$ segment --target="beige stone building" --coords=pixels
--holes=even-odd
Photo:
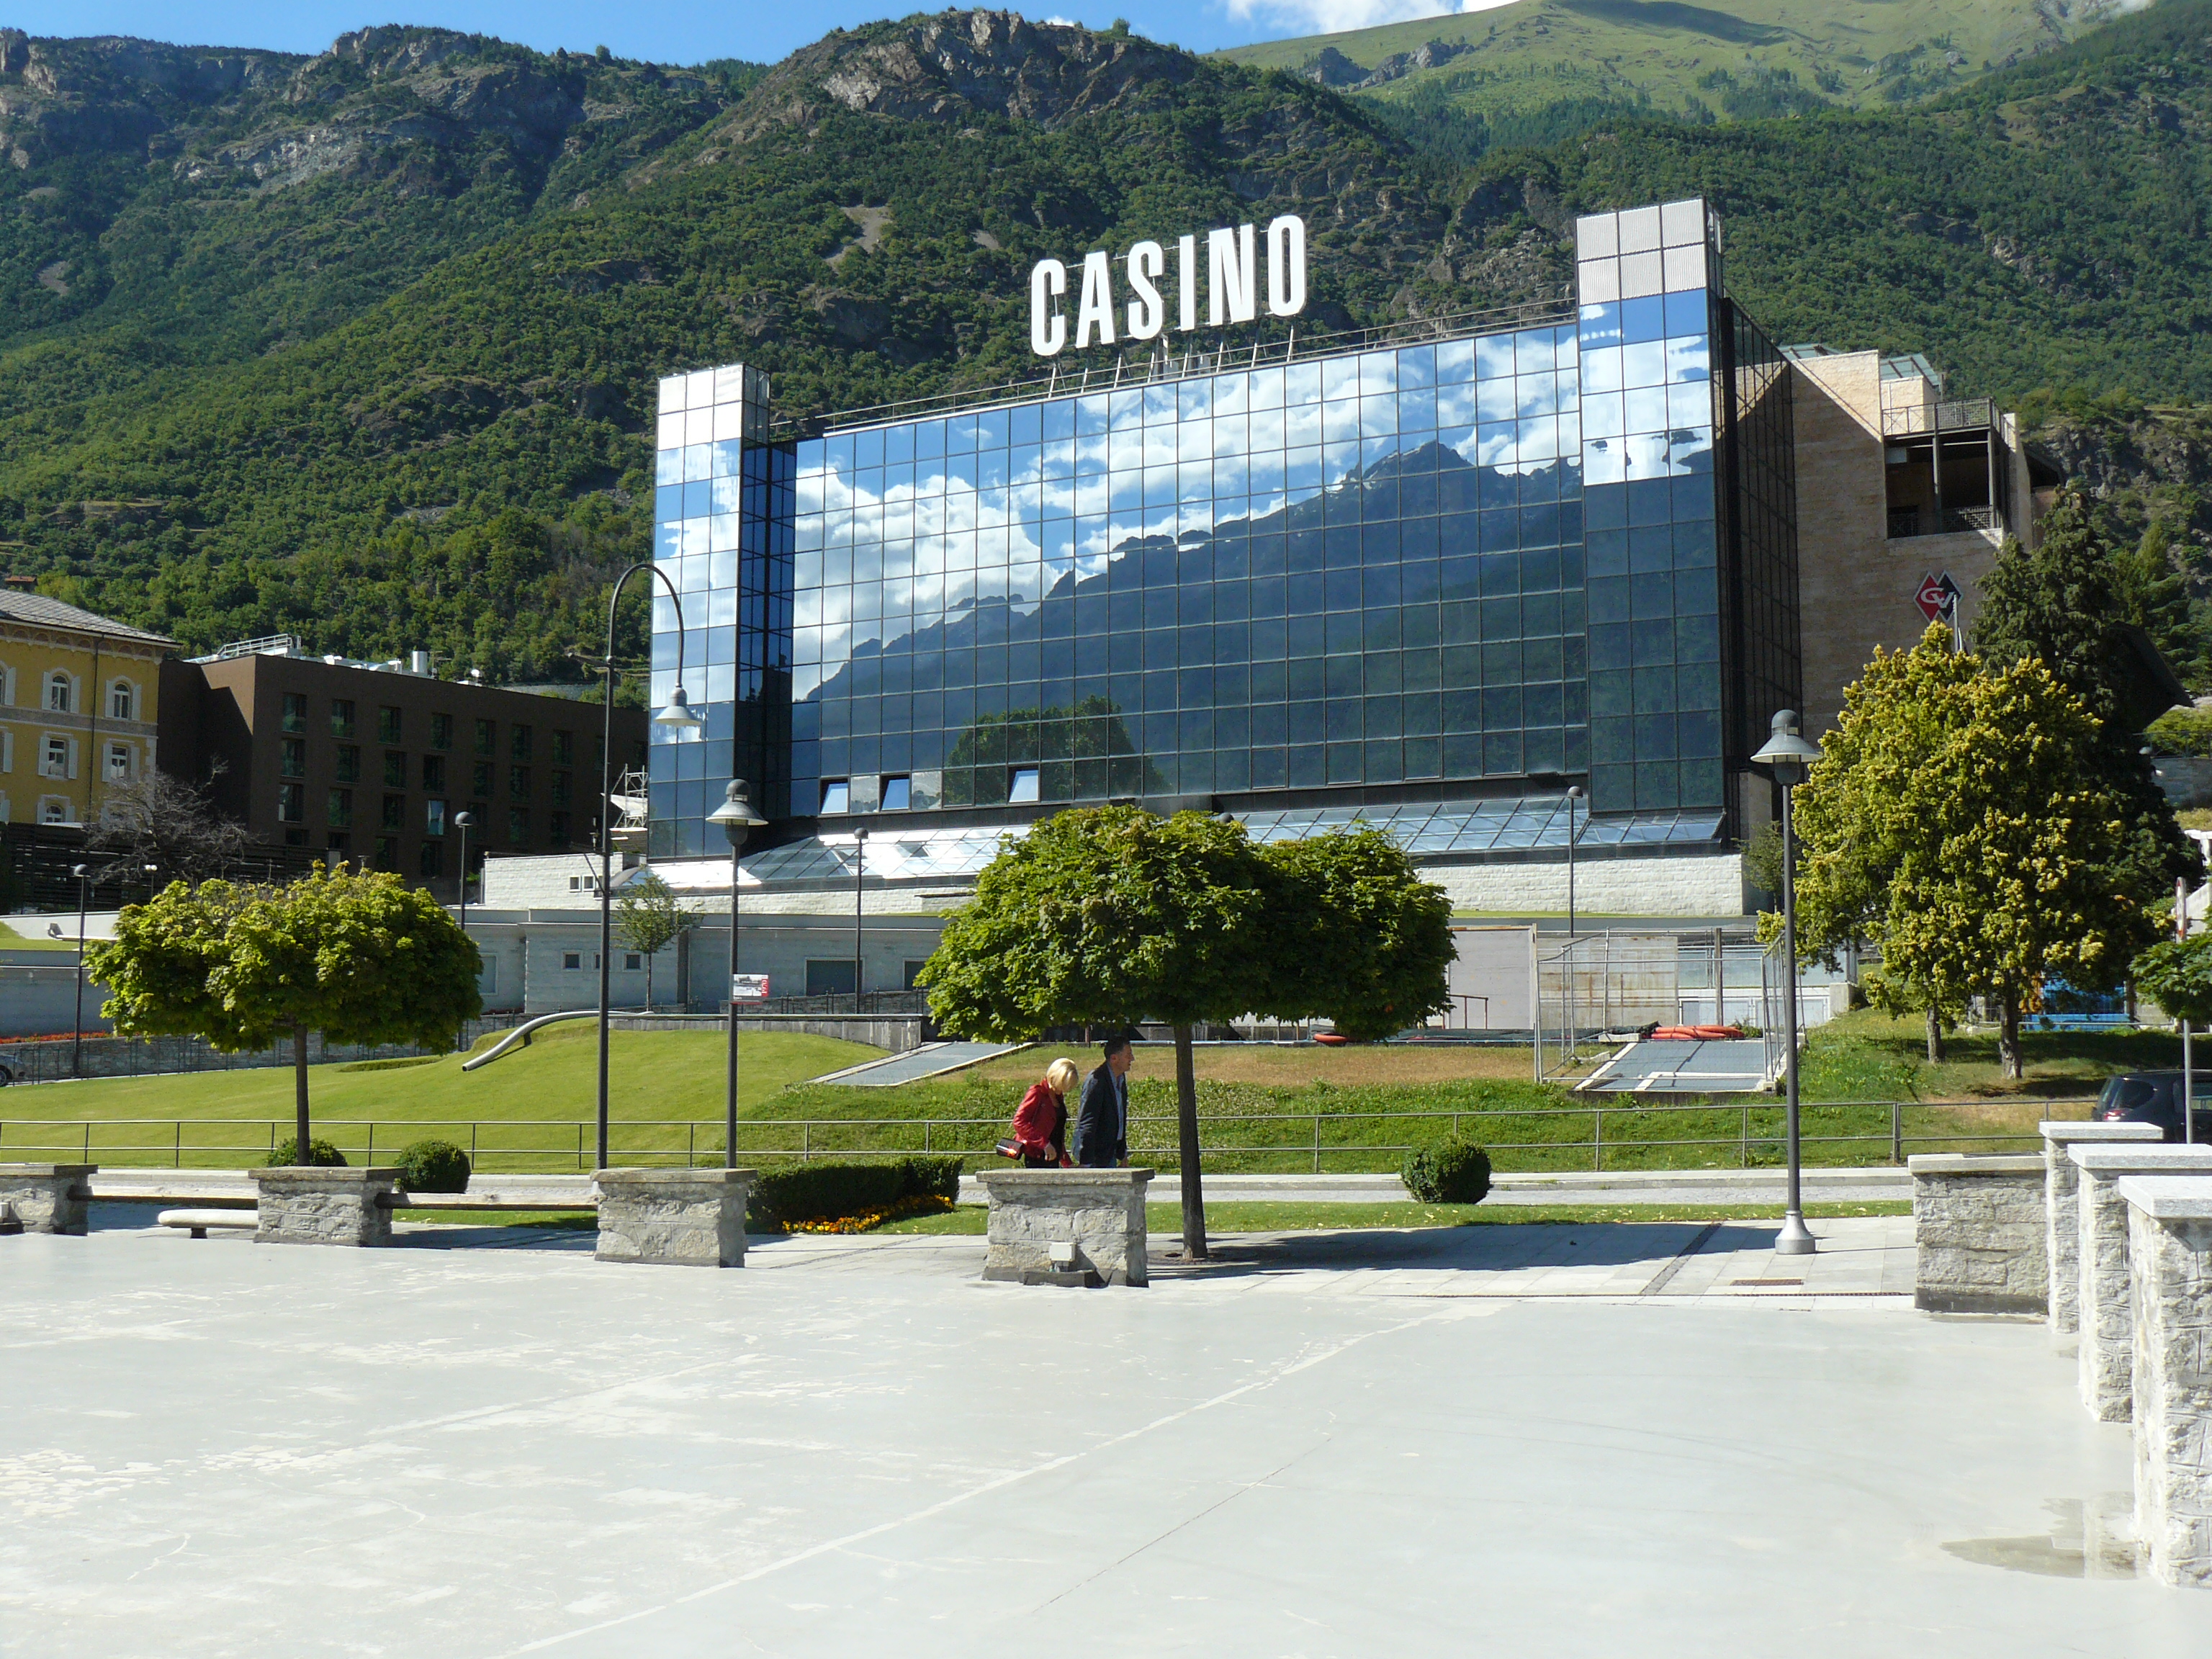
[[[1803,345],[1784,348],[1791,369],[1805,714],[1809,735],[1834,726],[1846,687],[1857,678],[1876,647],[1908,648],[1930,621],[1917,597],[1927,584],[1948,577],[1958,591],[1956,623],[1969,637],[1978,610],[1980,585],[2008,535],[2033,544],[2034,522],[2062,478],[2024,447],[2016,416],[1987,398],[1946,399],[1939,373],[1919,354],[1897,356]]]

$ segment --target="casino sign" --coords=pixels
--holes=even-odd
[[[1161,281],[1168,273],[1168,250],[1156,240],[1138,240],[1120,259],[1127,303],[1117,301],[1113,261],[1104,251],[1091,252],[1080,260],[1072,349],[1153,340],[1169,329],[1169,301],[1174,301],[1174,332],[1191,332],[1199,328],[1200,237],[1194,234],[1180,236],[1174,246],[1174,275],[1164,295]],[[1273,219],[1261,236],[1252,223],[1205,232],[1206,326],[1218,329],[1255,321],[1261,298],[1261,252],[1265,252],[1265,305],[1269,316],[1285,319],[1303,313],[1307,299],[1305,226],[1297,216]],[[1070,344],[1064,306],[1072,272],[1064,262],[1048,258],[1034,265],[1030,282],[1032,351],[1040,356],[1054,356]]]

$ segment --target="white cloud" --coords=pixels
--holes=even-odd
[[[1439,5],[1435,0],[1224,0],[1229,12],[1241,19],[1263,18],[1294,33],[1333,33],[1411,20],[1478,12],[1516,3],[1512,0],[1451,0]]]

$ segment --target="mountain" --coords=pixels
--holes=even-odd
[[[502,678],[578,678],[568,648],[597,635],[608,579],[650,545],[646,500],[654,376],[670,369],[742,359],[771,375],[781,409],[799,416],[1028,376],[1026,274],[1036,258],[1297,210],[1311,227],[1311,327],[1354,325],[1555,295],[1570,274],[1565,237],[1576,211],[1704,191],[1726,219],[1729,285],[1781,339],[1930,351],[1960,392],[2021,398],[2077,434],[2085,471],[2112,478],[2115,522],[2161,532],[2172,556],[2212,569],[2212,494],[2193,473],[2205,453],[2186,406],[2212,402],[2212,283],[2201,217],[2212,192],[2212,0],[2172,0],[1920,105],[1714,124],[1618,113],[1548,149],[1492,152],[1470,167],[1415,145],[1364,104],[1299,75],[1194,56],[1127,34],[958,11],[836,33],[776,65],[660,66],[539,54],[484,38],[417,27],[364,30],[313,58],[0,33],[0,570],[198,645],[280,630],[365,657],[422,646]]]
[[[1467,161],[1493,148],[1556,142],[1606,119],[1630,113],[1668,114],[1702,122],[1785,117],[1829,108],[1880,110],[1960,88],[1977,76],[2064,45],[2147,0],[1741,0],[1712,8],[1671,0],[1521,0],[1491,9],[1235,48],[1218,54],[1224,61],[1303,74],[1346,93],[1416,142]]]

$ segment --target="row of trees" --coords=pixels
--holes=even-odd
[[[1948,629],[1935,625],[1910,652],[1876,653],[1797,795],[1799,945],[1806,957],[1830,956],[1850,939],[1878,943],[1883,967],[1867,981],[1871,999],[1894,1012],[1924,1011],[1930,1060],[1942,1058],[1942,1033],[1976,996],[1996,1006],[2003,1073],[2021,1076],[2020,1021],[2055,983],[2084,993],[2114,989],[2158,936],[2174,880],[2200,867],[2133,736],[2148,715],[2113,550],[2097,532],[2086,501],[2069,493],[2046,518],[2033,553],[2010,543],[1984,584],[1972,653],[1954,653]]]
[[[940,944],[918,978],[945,1030],[994,1040],[1031,1039],[1052,1026],[1082,1024],[1118,1029],[1139,1018],[1166,1023],[1174,1031],[1185,1255],[1206,1255],[1192,1045],[1195,1029],[1257,1012],[1291,1021],[1324,1017],[1355,1041],[1382,1038],[1448,1007],[1447,969],[1453,955],[1447,896],[1419,878],[1404,851],[1385,834],[1364,825],[1298,842],[1257,845],[1237,821],[1188,811],[1164,819],[1130,805],[1063,811],[1006,848],[979,876],[975,898],[949,921]]]

